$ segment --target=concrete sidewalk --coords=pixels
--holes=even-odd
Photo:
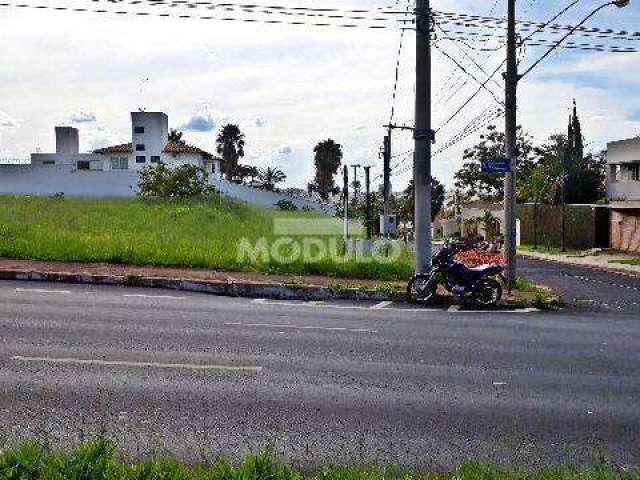
[[[582,253],[551,254],[551,253],[525,251],[519,250],[517,254],[523,257],[563,264],[584,267],[604,271],[626,274],[636,276],[640,276],[640,265],[629,265],[615,262],[622,260],[638,259],[638,256],[618,252],[596,251],[589,251]]]

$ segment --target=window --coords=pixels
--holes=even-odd
[[[160,161],[160,156],[151,156],[150,159],[151,163],[159,163]]]
[[[45,160],[41,163],[44,165],[55,165],[56,162],[53,160]]]
[[[145,151],[145,145],[143,144],[136,144],[136,151]]]
[[[77,161],[77,163],[76,165],[78,170],[90,170],[90,162],[88,161]]]
[[[636,181],[640,181],[640,164],[636,163],[629,165],[629,178],[632,180]]]
[[[128,158],[126,157],[111,157],[110,161],[111,163],[111,169],[114,170],[124,170],[128,169]]]
[[[135,128],[134,126],[134,133],[137,134],[144,134],[145,130],[144,127],[140,126],[136,126]]]
[[[136,163],[145,163],[146,161],[146,157],[144,156],[136,156]]]

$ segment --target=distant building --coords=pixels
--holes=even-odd
[[[185,144],[168,142],[168,118],[166,114],[158,112],[132,112],[131,116],[132,132],[132,142],[98,149],[91,153],[79,153],[79,131],[74,127],[55,127],[56,141],[56,153],[35,153],[31,155],[31,164],[39,166],[69,165],[76,170],[96,170],[100,171],[119,170],[139,170],[148,165],[161,162],[170,166],[191,165],[201,167],[211,175],[217,177],[222,176],[220,160],[209,153],[197,147]]]
[[[640,138],[636,138],[608,143],[607,151],[608,176],[607,193],[610,200],[611,214],[610,218],[611,226],[611,248],[640,253]]]

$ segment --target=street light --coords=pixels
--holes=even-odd
[[[593,11],[559,40],[541,57],[522,74],[518,77],[521,79],[529,73],[551,54],[555,50],[568,38],[600,11],[609,6],[615,6],[619,8],[624,8],[630,4],[630,0],[612,0],[600,6]]]

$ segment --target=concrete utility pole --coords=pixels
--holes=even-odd
[[[344,237],[345,245],[348,241],[349,237],[349,225],[348,212],[349,202],[348,204],[349,196],[348,173],[348,166],[345,165],[343,169],[343,197],[344,219]]]
[[[367,240],[372,240],[372,212],[370,184],[370,166],[364,166],[365,176],[365,192],[366,210],[365,216],[366,236]]]
[[[415,203],[415,251],[416,273],[426,273],[430,270],[432,257],[431,218],[431,145],[435,140],[435,134],[432,129],[431,124],[431,13],[429,0],[416,0],[416,91],[414,140],[415,138],[414,171]]]
[[[362,166],[359,164],[355,164],[350,166],[353,168],[354,174],[353,181],[352,183],[354,191],[354,201],[356,201],[359,195],[358,176],[358,169]]]
[[[507,263],[506,274],[509,290],[515,285],[517,273],[516,258],[516,172],[518,160],[517,155],[517,90],[519,79],[517,61],[516,16],[516,0],[508,0],[507,24],[507,70],[505,76],[505,154],[510,163],[510,171],[505,175],[504,194],[505,232],[505,255]]]
[[[389,234],[388,227],[388,218],[390,214],[390,202],[391,188],[390,181],[391,169],[390,165],[391,157],[391,128],[388,128],[388,134],[384,137],[383,152],[383,216],[382,229],[381,233],[384,238],[388,238]]]

